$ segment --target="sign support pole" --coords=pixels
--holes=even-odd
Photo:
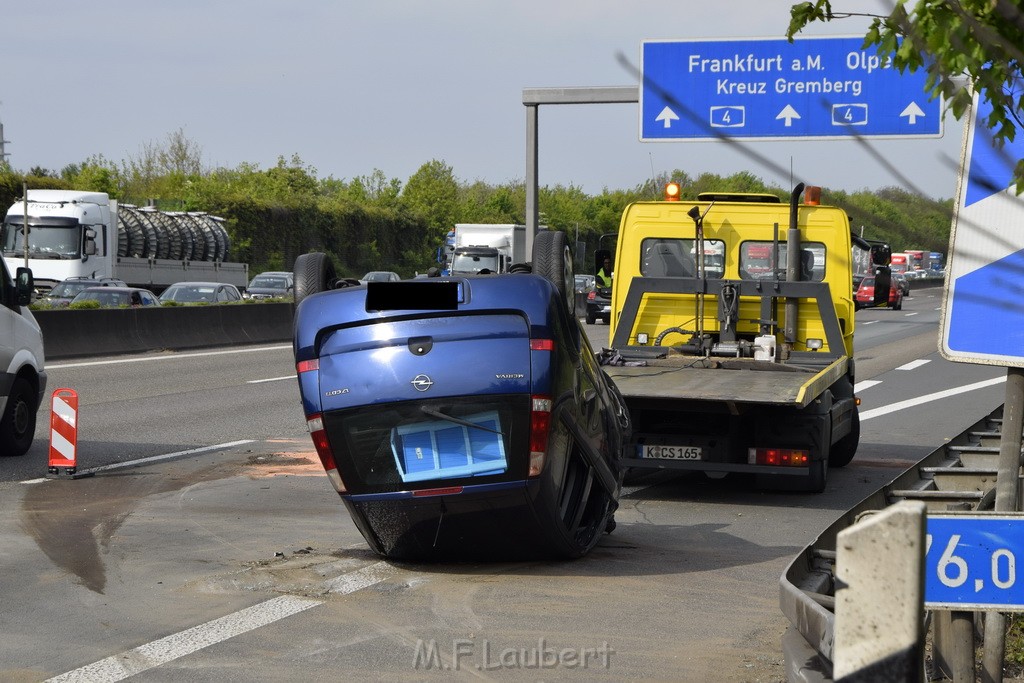
[[[1020,465],[1022,437],[1022,421],[1024,417],[1024,369],[1010,366],[1007,370],[1007,377],[996,486],[995,511],[1000,512],[1017,511],[1019,506]],[[981,679],[984,683],[1002,681],[1005,649],[1006,616],[1001,612],[993,611],[987,613],[985,618],[983,668]]]

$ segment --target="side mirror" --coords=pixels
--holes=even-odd
[[[31,269],[23,267],[19,267],[16,271],[16,301],[19,306],[27,306],[31,303],[34,286],[34,281]]]
[[[874,305],[879,306],[888,305],[891,285],[891,270],[886,266],[879,266],[875,268]]]

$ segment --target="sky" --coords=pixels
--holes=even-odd
[[[252,164],[265,169],[296,156],[320,177],[347,180],[378,171],[404,182],[424,164],[436,159],[449,165],[459,180],[497,185],[526,179],[526,110],[522,102],[523,89],[637,85],[642,41],[784,37],[790,2],[723,0],[715,2],[654,2],[647,0],[430,0],[278,0],[178,0],[174,3],[96,0],[89,3],[15,3],[4,9],[5,39],[1,45],[0,116],[8,162],[19,171],[40,167],[55,171],[99,154],[115,163],[140,156],[144,145],[161,144],[178,129],[199,148],[205,168]],[[744,170],[783,188],[797,180],[849,192],[897,186],[938,199],[955,197],[963,126],[948,116],[942,139],[873,139],[873,153],[854,141],[764,140],[731,147],[718,142],[641,142],[638,104],[544,106],[539,109],[539,184],[574,186],[589,194],[634,187],[657,175],[680,168],[694,178],[705,171],[725,176]],[[812,26],[805,35],[863,35],[868,21],[852,19]],[[884,10],[883,0],[847,0],[859,11]]]

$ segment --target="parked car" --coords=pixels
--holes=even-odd
[[[584,317],[587,313],[587,297],[589,293],[595,285],[596,278],[592,275],[575,275],[574,279],[575,281],[574,289],[575,299],[575,313],[577,317]]]
[[[252,279],[247,288],[242,294],[243,298],[252,299],[289,298],[293,296],[294,286],[294,280],[292,272],[278,271],[270,271],[261,273]]]
[[[98,301],[101,307],[140,307],[159,306],[160,302],[156,295],[146,289],[130,287],[99,286],[85,288],[72,300],[71,305],[86,301]]]
[[[598,318],[602,319],[606,324],[610,323],[611,311],[611,287],[594,287],[588,294],[587,300],[586,321],[589,324],[594,324]]]
[[[610,324],[611,312],[611,298],[612,290],[611,286],[605,286],[595,277],[595,287],[587,294],[586,319],[587,324],[594,324],[598,318],[602,319],[606,324]],[[612,253],[606,249],[598,249],[594,255],[595,272],[599,272],[606,263],[612,261]]]
[[[401,280],[400,276],[397,273],[388,271],[372,271],[366,273],[359,281],[364,284],[368,282],[396,282]]]
[[[910,282],[904,273],[892,273],[891,276],[893,282],[901,290],[903,297],[910,297]]]
[[[115,278],[90,278],[81,276],[68,278],[54,285],[47,294],[42,297],[42,301],[54,307],[65,307],[82,291],[88,287],[106,286],[111,287],[127,287],[126,282]]]
[[[539,232],[534,245],[533,272],[498,274],[484,278],[442,277],[344,287],[325,254],[305,254],[296,261],[296,291],[305,293],[296,309],[294,349],[302,405],[315,448],[332,483],[371,549],[385,557],[405,560],[470,558],[579,557],[590,551],[603,533],[612,529],[623,476],[619,464],[632,427],[622,397],[599,365],[578,318],[572,315],[573,279],[563,232]],[[316,282],[305,281],[303,273],[319,273]]]
[[[182,282],[171,285],[159,297],[161,303],[177,303],[181,304],[204,303],[208,304],[237,302],[241,300],[241,294],[235,285],[213,282]]]
[[[862,281],[854,297],[855,305],[857,309],[875,306],[874,301],[875,278],[872,276],[866,276]],[[903,292],[895,281],[890,282],[890,289],[888,302],[886,306],[895,310],[901,310],[903,301]]]

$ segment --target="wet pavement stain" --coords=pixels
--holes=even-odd
[[[192,471],[183,476],[171,476],[152,468],[122,471],[101,472],[90,478],[53,480],[31,488],[23,498],[20,525],[24,532],[33,538],[40,549],[56,566],[73,575],[78,583],[94,593],[104,594],[106,583],[106,569],[103,557],[108,553],[111,539],[117,530],[146,497],[180,490],[200,483],[242,475],[255,478],[289,473],[306,474],[316,462],[294,453],[270,453],[257,457],[252,455],[241,468],[237,462],[225,462]],[[261,471],[266,467],[272,467],[272,472]]]

